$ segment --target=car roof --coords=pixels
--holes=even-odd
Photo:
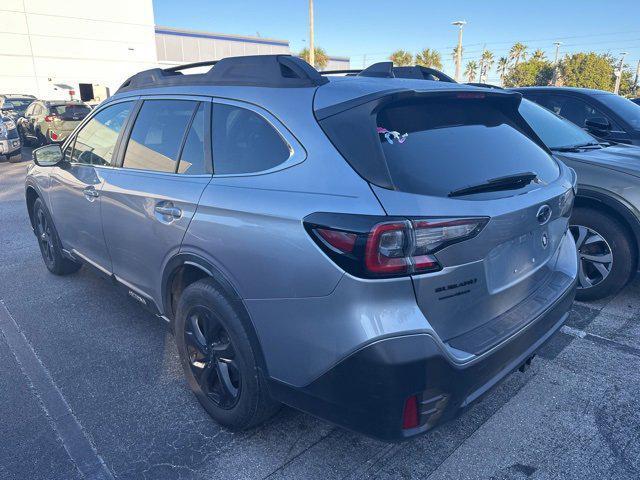
[[[611,92],[602,90],[576,87],[566,87],[544,86],[535,86],[533,87],[519,87],[509,89],[523,93],[566,93],[568,92],[581,94],[590,96],[603,95],[615,95]]]

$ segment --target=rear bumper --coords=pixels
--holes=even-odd
[[[465,363],[455,363],[438,342],[430,334],[416,334],[395,336],[370,343],[346,358],[305,387],[293,387],[277,381],[271,381],[272,394],[283,402],[349,429],[386,441],[400,441],[423,433],[457,415],[501,380],[528,360],[563,324],[574,299],[576,284],[572,282],[553,304],[519,331],[493,349]],[[406,399],[413,394],[418,396],[420,411],[420,426],[407,430],[402,429],[402,414]]]

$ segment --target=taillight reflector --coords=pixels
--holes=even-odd
[[[44,117],[45,122],[53,122],[56,117],[55,115],[48,115]]]
[[[412,395],[406,399],[403,412],[402,425],[402,429],[410,429],[418,427],[419,425],[418,403],[416,395]]]

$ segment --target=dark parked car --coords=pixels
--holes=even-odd
[[[561,87],[524,87],[512,89],[521,93],[526,98],[535,102],[587,130],[598,138],[619,143],[640,145],[640,106],[625,98],[610,92],[592,89]]]
[[[39,146],[51,143],[62,143],[91,111],[87,105],[80,101],[55,101],[37,100],[28,107],[23,118],[18,119],[20,133],[25,142],[33,146]]]
[[[8,110],[10,116],[16,120],[24,115],[27,108],[30,104],[36,100],[36,97],[31,95],[13,94],[4,94],[0,96],[0,110],[5,110],[6,106],[12,107]]]
[[[388,441],[413,437],[457,415],[510,373],[529,364],[534,354],[565,322],[574,297],[578,271],[576,245],[568,230],[575,192],[575,172],[552,157],[518,112],[520,95],[504,91],[486,91],[450,82],[360,77],[325,78],[297,56],[271,55],[225,58],[204,74],[178,74],[190,66],[144,71],[127,80],[114,96],[99,105],[65,143],[37,148],[26,181],[26,204],[46,268],[55,274],[70,274],[85,265],[97,268],[136,301],[172,324],[185,374],[198,400],[215,419],[232,429],[245,429],[264,421],[283,402],[344,426]]]
[[[631,101],[639,105],[640,105],[640,97],[638,98],[632,99]]]
[[[5,157],[12,163],[18,162],[22,159],[21,152],[22,143],[18,133],[14,119],[11,117],[3,115],[3,111],[0,111],[0,155]]]
[[[623,287],[637,270],[640,241],[640,147],[607,143],[601,141],[564,119],[524,98],[518,110],[536,133],[558,158],[575,170],[578,175],[578,191],[570,224],[571,231],[576,241],[580,259],[579,286],[577,297],[584,300],[598,299],[615,293]]]

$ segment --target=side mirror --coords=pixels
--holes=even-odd
[[[11,102],[5,102],[2,106],[1,110],[3,111],[7,111],[14,110],[15,107],[14,106]]]
[[[611,128],[611,124],[606,118],[602,117],[593,117],[585,121],[585,124],[588,129],[603,132],[609,131]]]
[[[52,167],[60,164],[63,160],[63,154],[60,145],[56,144],[51,144],[35,149],[32,154],[33,158],[35,164],[42,167]]]

